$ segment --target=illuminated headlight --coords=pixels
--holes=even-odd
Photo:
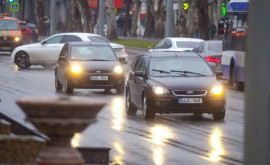
[[[13,39],[17,42],[21,40],[20,37],[16,37]]]
[[[166,88],[158,86],[154,86],[153,89],[155,94],[160,95],[167,94],[168,92],[168,90]]]
[[[82,72],[82,67],[78,65],[72,65],[71,68],[71,72],[75,74],[78,74]]]
[[[222,86],[215,86],[211,89],[211,93],[214,95],[219,96],[223,94],[223,90],[224,90]]]
[[[123,70],[121,66],[117,66],[114,68],[114,72],[119,74],[123,72]]]

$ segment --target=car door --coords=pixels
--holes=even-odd
[[[143,99],[142,95],[144,88],[145,82],[145,78],[137,76],[135,76],[134,91],[134,95],[136,99],[136,104],[137,106],[142,108],[143,106],[142,107],[143,100],[141,99]],[[138,71],[142,71],[145,75],[146,71],[146,66],[147,58],[144,56],[143,56],[140,64],[139,65]]]
[[[57,63],[58,70],[57,68],[58,79],[62,85],[63,83],[64,85],[65,79],[65,75],[66,69],[68,66],[68,62],[64,60],[58,60],[58,65]],[[62,50],[59,57],[64,57],[62,58],[68,59],[68,55],[69,49],[68,45],[66,44]]]
[[[136,103],[136,99],[135,94],[136,93],[135,88],[135,70],[139,70],[138,69],[142,60],[142,57],[140,56],[139,56],[135,57],[135,58],[131,68],[129,75],[128,85],[129,85],[130,98],[132,102],[132,103]]]
[[[58,35],[51,37],[46,40],[43,41],[36,46],[34,47],[36,48],[31,49],[32,59],[35,63],[53,63],[57,62],[61,50],[64,45],[65,44],[60,41],[63,39],[64,35]]]

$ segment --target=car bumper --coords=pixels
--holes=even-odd
[[[9,51],[9,50],[13,50],[14,48],[23,44],[22,41],[17,42],[13,41],[0,41],[0,50]]]
[[[125,79],[124,74],[90,74],[78,75],[74,75],[70,74],[68,78],[69,83],[75,88],[90,89],[97,89],[114,88],[123,87],[125,82]],[[108,80],[90,80],[90,76],[108,76]]]
[[[160,97],[153,97],[150,101],[150,106],[151,111],[158,113],[208,113],[219,112],[224,111],[225,101],[224,96],[215,97],[215,96],[192,97],[188,97],[188,98],[202,98],[202,103],[198,103],[188,104],[178,103],[178,99],[181,98],[187,98],[187,97],[173,96],[164,96]]]

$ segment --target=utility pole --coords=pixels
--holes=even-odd
[[[172,37],[173,21],[173,0],[167,0],[166,15],[166,26],[165,37]]]
[[[270,15],[270,0],[249,0],[248,31],[247,53],[246,64],[247,68],[246,75],[246,98],[245,105],[246,109],[245,116],[245,146],[244,165],[270,165],[270,94],[270,83],[269,66],[270,57],[269,55],[270,33],[269,29],[270,25],[270,19],[265,18]]]
[[[55,34],[56,20],[56,0],[51,0],[50,3],[50,14],[51,12],[50,19],[50,35],[51,35]]]
[[[98,34],[102,36],[104,36],[104,12],[105,14],[104,10],[105,12],[104,7],[104,0],[99,0],[99,27]]]

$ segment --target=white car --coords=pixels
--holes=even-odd
[[[58,61],[59,55],[65,43],[70,42],[90,41],[108,43],[113,49],[118,58],[123,57],[121,58],[125,58],[125,62],[129,61],[128,60],[128,55],[124,46],[122,45],[117,44],[113,43],[107,39],[99,35],[90,33],[60,33],[52,36],[38,43],[20,46],[15,48],[12,53],[11,57],[13,61],[19,68],[26,69],[30,67],[32,65],[43,65],[43,66],[55,64]]]
[[[171,38],[166,38],[162,40],[153,48],[149,50],[149,52],[156,51],[192,51],[194,47],[201,43],[201,42],[205,40],[193,38],[174,37],[173,37],[169,37]]]

